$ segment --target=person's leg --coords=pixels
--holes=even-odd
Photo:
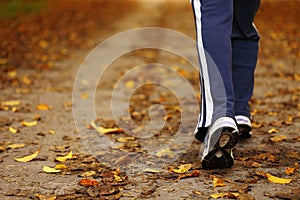
[[[201,97],[201,111],[195,135],[198,140],[203,141],[205,146],[202,158],[202,165],[206,168],[223,168],[233,166],[233,158],[231,154],[231,148],[236,144],[237,128],[235,123],[234,102],[235,99],[232,78],[232,67],[231,36],[233,17],[233,0],[191,0],[195,16],[197,33],[197,44],[199,55],[200,65]]]
[[[201,96],[202,94],[201,105],[201,113],[199,119],[198,127],[203,129],[204,136],[207,129],[212,123],[214,121],[221,117],[228,117],[233,118],[235,117],[234,110],[234,93],[232,79],[232,65],[231,61],[232,57],[231,52],[231,35],[233,15],[233,0],[211,0],[207,1],[197,0],[192,0],[195,17],[197,33],[197,44],[199,54],[200,66]]]
[[[236,119],[239,125],[241,123],[241,132],[251,133],[251,125],[250,121],[251,117],[250,112],[249,101],[252,96],[253,92],[254,82],[254,71],[256,66],[258,53],[259,40],[259,36],[257,31],[253,23],[254,18],[257,11],[259,7],[260,0],[234,0],[234,13],[232,35],[231,37],[232,41],[232,50],[233,72],[233,78],[235,97],[235,109]],[[250,137],[252,134],[246,134],[245,137]]]

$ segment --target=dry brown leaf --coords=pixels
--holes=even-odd
[[[23,121],[20,123],[24,126],[29,127],[36,126],[37,125],[37,121],[35,120],[33,121]]]
[[[183,164],[179,166],[178,169],[173,169],[172,167],[169,171],[181,174],[185,173],[191,169],[192,165],[193,164]]]
[[[94,175],[97,173],[94,171],[86,171],[88,172],[84,172],[80,174],[80,176],[85,177],[89,177]]]
[[[220,179],[219,178],[214,176],[213,179],[213,183],[214,187],[223,187],[227,185],[225,183],[224,180]]]
[[[269,139],[273,142],[277,142],[286,141],[287,139],[288,138],[284,135],[279,135],[275,136]]]
[[[286,174],[289,175],[295,174],[295,173],[298,169],[299,168],[299,164],[297,163],[295,163],[295,167],[287,167],[286,170]]]
[[[87,187],[98,186],[98,181],[90,179],[82,179],[81,181],[80,179],[79,185]]]
[[[145,168],[147,169],[142,170],[145,172],[154,173],[159,173],[163,171],[159,169]]]
[[[36,151],[36,152],[30,155],[24,157],[18,158],[14,158],[15,161],[20,162],[28,162],[32,160],[38,156],[39,152],[40,151]]]
[[[272,175],[268,173],[266,175],[269,181],[273,183],[280,184],[287,184],[291,182],[293,180],[291,179],[280,178]]]
[[[179,174],[178,178],[175,180],[177,181],[184,178],[197,177],[201,176],[200,175],[200,171],[199,170],[195,170],[191,173],[185,174]]]

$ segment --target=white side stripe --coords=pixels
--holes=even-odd
[[[206,59],[205,52],[203,44],[202,32],[201,13],[201,5],[200,0],[194,0],[193,3],[194,3],[193,8],[194,6],[195,17],[197,29],[197,42],[199,54],[200,58],[199,58],[201,65],[202,72],[201,75],[203,77],[204,81],[204,87],[205,91],[201,91],[205,93],[205,99],[202,99],[201,106],[201,117],[199,117],[198,126],[198,127],[202,126],[204,118],[203,115],[206,113],[204,125],[206,127],[210,126],[212,122],[213,107],[214,107],[211,93],[210,88],[210,81],[208,71],[207,61]],[[204,110],[204,103],[206,107],[206,111],[205,113]]]

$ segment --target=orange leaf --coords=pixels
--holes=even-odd
[[[51,109],[49,105],[45,104],[40,104],[35,108],[38,110],[50,110]]]
[[[223,182],[225,181],[216,177],[213,178],[213,183],[214,187],[222,187],[227,185]]]
[[[80,179],[79,185],[87,187],[98,186],[98,181],[89,179],[82,179],[81,181]]]

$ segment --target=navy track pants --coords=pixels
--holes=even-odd
[[[216,120],[221,117],[229,117],[234,119],[237,114],[251,118],[250,114],[249,101],[253,93],[254,81],[254,71],[256,66],[259,46],[259,35],[253,23],[254,18],[260,4],[260,0],[190,0],[193,8],[197,35],[197,43],[200,65],[201,104],[201,111],[199,117],[197,129],[202,129],[205,135],[208,127]]]

